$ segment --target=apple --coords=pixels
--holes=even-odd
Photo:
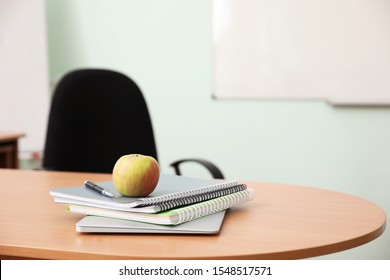
[[[112,174],[115,187],[121,195],[135,197],[146,196],[153,192],[157,185],[159,179],[160,173],[159,165],[153,157],[139,154],[129,154],[123,156],[118,159],[114,166]]]

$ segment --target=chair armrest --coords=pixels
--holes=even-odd
[[[176,175],[181,175],[181,172],[179,168],[179,165],[186,162],[193,162],[201,164],[203,166],[212,174],[213,178],[218,179],[224,179],[224,177],[222,173],[218,167],[216,165],[209,161],[208,160],[200,159],[188,158],[190,159],[184,159],[173,162],[170,166],[171,166],[175,169]]]

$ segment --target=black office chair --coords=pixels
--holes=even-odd
[[[122,155],[135,153],[149,155],[158,160],[152,125],[147,106],[141,91],[137,84],[128,77],[115,71],[98,69],[82,69],[71,72],[64,76],[58,84],[53,95],[48,124],[42,167],[48,170],[90,172],[111,173],[116,160]],[[225,178],[217,166],[207,160],[190,158],[177,161],[171,164],[177,175],[181,175],[179,166],[185,162],[194,162],[202,164],[211,174],[213,178]]]

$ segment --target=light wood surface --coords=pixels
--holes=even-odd
[[[2,142],[13,141],[21,137],[25,136],[25,134],[20,132],[0,132],[0,143]]]
[[[25,134],[24,133],[14,132],[0,132],[0,168],[18,168],[18,140],[19,138],[24,136]]]
[[[248,204],[228,210],[220,234],[210,236],[158,234],[83,234],[75,232],[75,223],[83,217],[76,214],[66,213],[64,205],[55,204],[49,193],[50,188],[81,185],[84,180],[100,181],[111,179],[111,174],[96,174],[0,169],[0,254],[2,259],[11,258],[66,259],[292,259],[312,257],[348,249],[358,246],[373,240],[381,235],[385,229],[386,215],[382,209],[367,200],[344,194],[315,188],[280,184],[245,182],[256,191],[256,198]]]

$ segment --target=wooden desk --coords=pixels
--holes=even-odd
[[[49,188],[79,185],[86,179],[97,181],[111,179],[111,174],[93,174],[0,169],[0,254],[3,258],[82,259],[291,259],[312,257],[336,252],[352,248],[373,240],[381,235],[385,229],[386,215],[382,209],[366,200],[340,193],[315,188],[265,183],[247,183],[256,190],[256,199],[245,205],[229,210],[219,234],[210,236],[154,234],[83,234],[75,232],[75,224],[82,216],[65,212],[65,206],[54,203],[49,193]]]
[[[18,139],[25,135],[22,133],[10,133],[0,132],[0,168],[18,168]]]

